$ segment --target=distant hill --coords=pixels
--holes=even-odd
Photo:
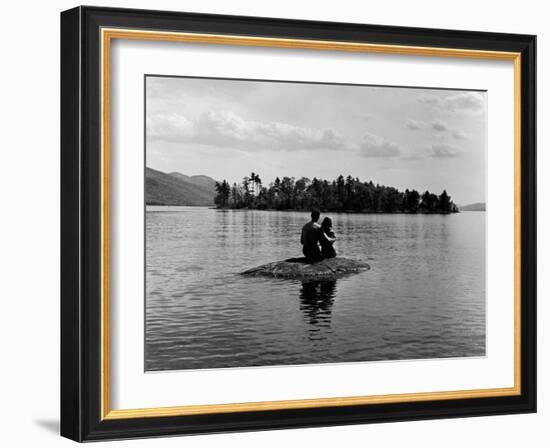
[[[214,205],[215,189],[215,181],[207,176],[189,176],[179,173],[173,173],[169,174],[146,167],[145,190],[145,199],[147,205],[166,205],[209,206]]]
[[[212,178],[208,176],[204,175],[196,175],[190,176],[177,172],[171,172],[170,175],[175,177],[179,179],[213,191],[215,190],[215,185],[216,181]]]
[[[462,211],[486,211],[486,204],[484,203],[473,203],[471,204],[466,205],[462,206],[459,206],[459,210]]]

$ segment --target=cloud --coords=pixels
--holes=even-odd
[[[366,133],[359,145],[360,154],[365,157],[380,158],[389,158],[399,156],[401,153],[399,146],[382,138],[382,137]]]
[[[425,125],[425,123],[418,121],[410,119],[406,122],[406,128],[410,130],[414,131],[422,129]]]
[[[431,124],[433,125],[431,126],[432,130],[438,131],[439,132],[443,132],[448,130],[448,126],[443,122],[441,121],[437,121]]]
[[[452,136],[456,139],[458,140],[462,140],[466,138],[466,136],[463,132],[456,130],[452,132]]]
[[[228,147],[245,151],[258,150],[272,150],[291,151],[309,149],[346,150],[352,147],[343,136],[330,129],[322,130],[297,126],[279,122],[264,122],[245,119],[230,111],[214,111],[210,110],[192,120],[177,114],[159,114],[148,117],[147,122],[147,137],[152,140],[159,140],[184,143],[189,142],[213,146]]]
[[[413,153],[403,154],[400,158],[401,160],[412,161],[422,160],[426,157],[425,153],[419,152],[415,153]]]
[[[462,140],[466,139],[466,134],[459,130],[453,128],[446,123],[440,120],[435,121],[430,123],[430,122],[421,121],[417,120],[409,119],[406,123],[406,128],[412,131],[426,130],[430,130],[440,134],[444,134],[447,133],[457,140]],[[445,137],[444,135],[440,135],[439,137]]]
[[[431,105],[442,111],[453,113],[462,112],[479,112],[484,109],[485,101],[485,96],[480,92],[460,92],[453,94],[437,94],[433,93],[424,96],[419,99],[420,102]]]
[[[195,130],[195,124],[183,116],[178,114],[157,114],[147,117],[146,130],[147,138],[153,140],[161,140],[175,142],[185,140],[194,134]]]
[[[436,158],[452,158],[461,157],[462,153],[457,147],[443,143],[441,144],[433,144],[429,151],[429,157]]]

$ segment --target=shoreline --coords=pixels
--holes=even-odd
[[[393,214],[416,215],[449,215],[457,213],[460,213],[460,211],[456,212],[433,212],[429,211],[425,212],[421,211],[416,212],[396,211],[367,211],[345,210],[326,210],[320,209],[321,214],[333,213],[356,214]],[[312,211],[309,209],[268,209],[246,208],[215,207],[212,207],[213,209],[218,210],[254,210],[258,211],[281,212],[298,212],[309,213]]]
[[[326,211],[321,209],[321,213],[325,214],[329,213],[348,214],[382,215],[450,215],[462,213],[463,211],[459,210],[456,212],[443,212],[421,211],[416,212],[396,211],[382,212],[384,211],[366,211],[344,210],[334,210]],[[213,205],[184,205],[162,204],[146,204],[145,207],[183,207],[208,208],[206,209],[225,211],[223,210],[242,211],[255,211],[278,212],[292,212],[309,213],[310,209],[275,209],[241,208],[221,207],[217,207]],[[477,210],[474,212],[485,212],[485,210]],[[466,210],[463,212],[467,212],[470,210]]]

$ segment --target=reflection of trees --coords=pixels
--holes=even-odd
[[[302,287],[300,293],[300,309],[311,326],[316,329],[320,327],[330,327],[332,308],[336,291],[336,281],[318,281],[312,282],[302,283]]]
[[[217,241],[217,246],[223,248],[227,246],[227,242],[229,230],[229,212],[223,210],[215,214],[216,222],[216,230],[215,234]]]

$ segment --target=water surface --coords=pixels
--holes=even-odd
[[[308,213],[246,210],[218,210],[196,207],[148,207],[146,214],[146,318],[145,370],[189,369],[452,357],[481,356],[485,354],[485,212],[471,212],[448,215],[366,214],[331,214],[338,239],[336,248],[339,255],[368,261],[372,270],[332,282],[303,284],[299,281],[243,277],[237,273],[257,265],[300,255],[300,228],[308,219]]]

